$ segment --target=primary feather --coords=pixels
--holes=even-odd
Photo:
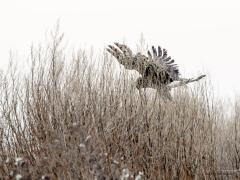
[[[181,78],[180,77],[179,69],[177,64],[175,64],[175,60],[168,56],[167,49],[162,49],[159,45],[156,49],[153,45],[150,52],[149,50],[146,55],[140,53],[134,54],[129,47],[123,44],[118,43],[114,43],[114,45],[108,45],[107,51],[117,59],[119,63],[123,65],[126,69],[135,70],[140,73],[142,77],[138,78],[137,83],[137,89],[143,88],[147,88],[147,87],[164,90],[170,90],[171,88],[179,86],[202,79],[206,75],[202,75],[197,78],[193,78],[189,79]],[[174,85],[169,85],[176,80],[180,82]],[[164,91],[169,93],[167,96],[169,97],[170,93],[168,91]]]
[[[126,45],[123,45],[119,43],[115,43],[114,42],[115,46],[109,45],[107,49],[107,51],[115,57],[118,61],[121,64],[127,69],[137,70],[142,76],[144,79],[148,80],[148,84],[156,85],[160,86],[162,84],[166,84],[178,79],[179,75],[179,71],[177,65],[172,63],[174,63],[174,61],[171,57],[167,55],[167,52],[164,48],[163,51],[159,45],[158,48],[158,52],[154,46],[152,46],[152,52],[148,51],[148,57],[140,53],[134,54],[132,52]]]

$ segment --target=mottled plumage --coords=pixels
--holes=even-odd
[[[168,54],[166,49],[162,49],[159,45],[157,49],[152,45],[152,50],[147,52],[147,56],[140,53],[134,54],[133,53],[130,48],[123,44],[117,43],[113,43],[116,45],[108,45],[107,51],[117,59],[119,63],[123,65],[126,69],[138,71],[142,77],[138,78],[136,87],[139,89],[144,88],[152,88],[157,89],[161,91],[165,91],[168,98],[170,98],[169,89],[186,84],[192,82],[197,81],[206,76],[202,75],[197,78],[188,79],[180,78],[180,75],[178,67],[174,60]],[[172,85],[171,83],[176,81],[179,82]]]

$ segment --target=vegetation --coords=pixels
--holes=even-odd
[[[0,82],[0,126],[0,179],[116,179],[240,179],[240,173],[236,170],[240,168],[240,105],[236,102],[230,115],[226,116],[225,109],[222,102],[214,98],[212,92],[205,81],[190,88],[180,88],[173,91],[173,101],[164,101],[155,91],[145,90],[140,94],[133,84],[137,76],[116,67],[115,60],[105,53],[98,57],[81,50],[71,55],[67,55],[61,43],[63,36],[57,31],[52,36],[52,42],[45,48],[36,48],[32,47],[30,55],[30,66],[26,68],[24,73],[12,62],[7,72],[2,74]]]

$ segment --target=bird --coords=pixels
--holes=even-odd
[[[192,82],[198,81],[207,75],[201,75],[196,78],[182,78],[180,73],[179,68],[174,59],[170,55],[169,57],[166,49],[159,47],[161,46],[156,47],[152,46],[151,49],[147,51],[147,56],[139,52],[138,51],[135,55],[132,51],[127,45],[116,42],[112,45],[108,45],[106,49],[110,54],[116,58],[119,63],[125,67],[125,69],[138,71],[141,76],[137,79],[136,84],[136,88],[139,90],[143,88],[151,88],[156,89],[165,97],[170,100],[172,99],[170,92],[171,89],[177,87],[185,85]]]

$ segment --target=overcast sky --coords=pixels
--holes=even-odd
[[[240,95],[240,6],[237,0],[203,0],[199,1],[189,0],[180,0],[156,1],[148,0],[144,1],[136,0],[123,0],[119,1],[109,0],[30,0],[9,0],[0,2],[0,68],[5,68],[8,60],[10,50],[17,53],[20,57],[28,56],[31,43],[36,44],[44,39],[47,31],[51,30],[59,18],[61,29],[65,34],[65,39],[71,47],[89,47],[93,46],[97,51],[104,48],[108,44],[117,41],[124,41],[132,48],[136,51],[136,46],[142,32],[148,45],[160,45],[168,50],[169,54],[174,58],[179,65],[183,75],[188,77],[195,76],[202,72],[207,72],[213,83],[216,92],[225,97],[233,97],[237,94]]]

